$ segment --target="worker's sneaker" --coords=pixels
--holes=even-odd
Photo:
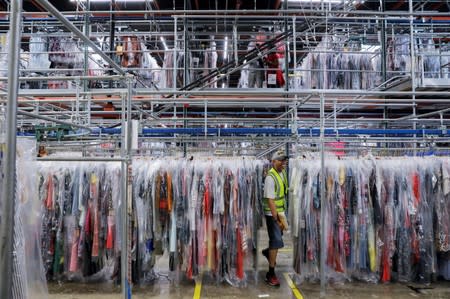
[[[275,276],[277,275],[270,275],[268,272],[266,275],[265,281],[268,285],[276,287],[279,287],[280,285],[280,283],[277,277]]]

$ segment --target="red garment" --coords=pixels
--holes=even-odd
[[[114,247],[114,237],[115,225],[115,221],[114,216],[110,215],[108,216],[107,217],[107,234],[106,245],[106,249],[113,249]]]
[[[416,209],[419,205],[420,201],[420,192],[419,188],[420,186],[420,182],[418,173],[414,173],[413,176],[413,186],[414,202],[414,203]]]
[[[267,65],[267,74],[266,81],[268,86],[272,84],[269,83],[269,75],[275,74],[276,76],[276,87],[283,87],[285,83],[284,77],[282,72],[279,66],[279,54],[277,53],[271,53],[266,57],[265,61]]]
[[[242,248],[242,237],[239,228],[236,229],[237,239],[237,251],[236,270],[236,275],[239,279],[243,279],[244,275],[243,262],[244,264],[244,254]]]

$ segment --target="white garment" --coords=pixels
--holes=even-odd
[[[450,167],[446,168],[445,166],[449,165],[446,163],[443,164],[443,170],[442,168],[443,174],[443,190],[444,196],[445,196],[450,193],[450,171],[449,173]]]

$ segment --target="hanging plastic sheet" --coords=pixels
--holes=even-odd
[[[33,161],[36,154],[36,145],[35,140],[18,138],[17,143],[16,175],[17,177],[14,225],[13,269],[12,276],[13,274],[12,299],[41,298],[47,298],[48,293],[41,256],[41,249],[39,235],[39,229],[41,221],[40,206],[37,195],[36,184],[36,176],[37,170]]]

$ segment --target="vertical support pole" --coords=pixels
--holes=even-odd
[[[386,83],[387,77],[387,61],[386,40],[386,19],[384,13],[385,11],[385,5],[386,7],[385,1],[380,1],[381,3],[381,11],[383,14],[381,14],[381,19],[382,17],[381,24],[380,40],[381,46],[381,63],[382,81]]]
[[[337,103],[336,98],[333,103],[333,115],[334,129],[336,133],[337,131]]]
[[[439,45],[438,49],[439,53],[439,64],[440,68],[439,69],[439,73],[438,78],[444,78],[443,72],[444,68],[442,67],[444,63],[443,64],[442,55],[442,50],[443,42],[441,38],[439,38]]]
[[[286,35],[284,42],[285,51],[284,56],[284,70],[285,82],[286,90],[289,90],[289,40],[289,35]],[[286,15],[286,12],[288,8],[288,1],[284,1],[284,11],[283,15],[285,16],[284,21],[284,32],[287,33],[289,29],[288,23],[288,19]]]
[[[186,128],[187,128],[187,110],[188,104],[184,104],[183,107],[183,127]],[[183,157],[186,157],[187,155],[187,144],[185,140],[184,141],[185,137],[183,135]]]
[[[130,260],[130,247],[131,245],[128,239],[130,235],[130,231],[129,216],[131,213],[132,178],[131,155],[132,129],[131,117],[132,99],[132,93],[133,77],[127,74],[126,79],[127,88],[126,101],[125,99],[125,95],[122,95],[122,142],[121,153],[126,159],[122,163],[121,167],[122,171],[122,207],[121,211],[122,225],[121,262],[121,277],[122,295],[124,299],[128,299],[128,294],[131,294],[131,268],[129,264]]]
[[[383,13],[381,16],[382,20],[381,21],[381,30],[380,34],[381,50],[381,63],[382,79],[382,83],[385,83],[387,80],[387,56],[386,33],[386,17],[384,14],[386,7],[385,1],[380,1],[381,11]],[[384,129],[388,129],[388,125],[387,118],[389,117],[388,112],[389,114],[388,108],[385,101],[385,105],[383,109],[383,115]],[[386,143],[382,146],[387,147],[387,143]],[[385,139],[388,136],[384,135]]]
[[[87,99],[88,100],[87,103],[87,110],[86,108],[87,114],[87,126],[90,126],[91,124],[91,115],[92,95],[90,94],[88,94]]]
[[[320,204],[321,202],[320,211],[320,221],[321,225],[320,236],[320,284],[321,286],[320,297],[324,297],[326,289],[325,263],[326,255],[326,249],[325,245],[326,241],[325,230],[325,219],[326,215],[325,206],[325,161],[324,134],[325,128],[324,126],[325,122],[324,109],[325,101],[324,96],[322,93],[320,96],[320,154],[321,158],[320,181]]]
[[[15,181],[16,169],[16,145],[17,123],[17,104],[19,84],[19,61],[21,34],[21,22],[22,0],[11,1],[10,12],[10,41],[8,51],[8,92],[6,124],[7,131],[6,134],[6,149],[5,162],[3,172],[5,176],[2,188],[2,193],[3,205],[1,209],[0,228],[0,272],[2,276],[0,280],[0,298],[12,298],[13,257],[14,227],[16,180]]]
[[[184,30],[184,71],[183,82],[183,86],[185,86],[191,83],[189,79],[188,81],[189,76],[189,72],[188,67],[190,64],[188,52],[188,42],[189,38],[188,37],[187,18],[185,12],[184,14],[183,22]],[[184,9],[186,12],[187,8],[187,2],[188,1],[184,0]]]
[[[413,1],[409,0],[409,10],[410,16],[409,14],[410,24],[410,46],[411,68],[411,75],[412,93],[412,97],[413,109],[412,113],[414,118],[415,120],[416,115],[416,94],[415,96],[416,88],[416,72],[415,68],[416,68],[415,58],[414,33],[414,29],[413,24],[414,20],[413,11]],[[415,141],[413,144],[413,155],[416,156],[417,154],[417,144]],[[413,129],[416,130],[417,128],[417,123],[414,119],[413,124]],[[414,134],[414,139],[416,139],[418,135]]]
[[[239,52],[238,43],[238,35],[237,22],[237,18],[235,18],[233,26],[233,50],[234,54],[235,66],[239,65],[238,64],[238,50]],[[229,82],[228,85],[227,87],[229,87]],[[229,78],[229,75],[228,76]]]
[[[185,86],[190,83],[191,83],[191,80],[188,80],[189,76],[188,63],[188,56],[189,58],[188,51],[188,44],[189,40],[187,24],[187,20],[186,13],[184,13],[184,20],[183,18],[184,26],[184,53],[185,57],[184,62],[184,85],[182,86]],[[187,113],[187,104],[183,104],[183,128],[187,128],[187,119],[186,121]],[[183,157],[187,157],[187,145],[185,141],[185,137],[183,135],[182,139],[183,151]],[[184,0],[184,8],[185,12],[187,11],[187,7],[188,1]],[[198,72],[194,69],[194,73]]]
[[[177,27],[177,17],[175,17],[174,20],[174,36],[173,55],[173,90],[175,91],[177,88],[177,46],[178,42]],[[174,98],[176,98],[176,96],[174,93]]]
[[[127,299],[127,287],[128,289],[127,270],[128,265],[127,262],[127,225],[128,221],[127,206],[127,181],[128,163],[124,160],[122,160],[121,165],[121,171],[122,175],[121,180],[121,191],[122,189],[121,198],[121,232],[121,257],[120,261],[121,263],[120,267],[121,271],[121,282],[122,298]],[[121,158],[126,157],[126,141],[127,135],[125,134],[126,130],[126,94],[122,94],[121,97],[121,137]]]
[[[81,85],[82,83],[80,79],[78,77],[75,81],[76,87],[76,96],[75,103],[72,102],[72,120],[74,117],[75,122],[79,122],[80,120],[79,114],[80,106],[80,95]],[[87,87],[85,86],[86,89],[87,91]],[[75,115],[73,118],[73,114]]]
[[[89,36],[90,32],[90,23],[89,18],[90,4],[90,0],[87,0],[86,5],[86,11],[84,14],[84,30],[83,34],[87,36]],[[86,76],[88,75],[89,65],[89,48],[87,44],[85,44],[84,47],[84,70],[83,75]],[[83,89],[85,93],[88,89],[89,80],[85,79],[83,81]]]
[[[131,295],[131,285],[132,281],[131,274],[131,227],[130,218],[132,214],[132,183],[133,179],[132,174],[132,155],[131,151],[132,143],[132,109],[133,75],[127,75],[127,109],[127,124],[126,129],[127,133],[126,146],[126,153],[127,171],[126,175],[127,181],[126,198],[127,208],[126,210],[127,214],[126,222],[127,230],[127,244],[126,258],[127,268],[126,270],[128,286]]]
[[[296,66],[297,68],[297,61],[296,44],[296,18],[295,15],[292,19],[293,40],[293,66],[294,81],[295,83],[295,79],[297,74]]]
[[[288,41],[289,43],[288,35],[286,35],[284,42],[285,49],[284,66],[285,70],[284,74],[285,78],[285,84],[284,89],[285,91],[289,91],[289,80],[288,73],[289,73],[288,69],[289,65],[288,60],[289,60]],[[288,20],[286,17],[286,12],[288,8],[288,1],[284,1],[283,6],[284,4],[284,10],[283,15],[285,16],[284,21],[284,32],[287,33],[288,31]],[[287,156],[289,157],[290,155],[290,142],[286,141],[285,151]],[[289,162],[286,167],[287,179],[289,183],[289,171],[290,173],[289,166]],[[286,121],[286,127],[289,127],[290,123],[288,118]],[[287,116],[290,108],[290,107],[286,106],[286,114]],[[287,201],[287,213],[289,213],[289,201]],[[285,95],[285,98],[288,98],[288,95]]]
[[[204,134],[206,140],[207,134],[207,110],[208,102],[209,101],[205,100],[204,107]]]
[[[109,51],[110,51],[109,55],[111,59],[114,59],[115,41],[115,12],[114,14],[115,8],[115,0],[112,0],[110,6],[110,24],[109,31],[110,29],[109,44]],[[109,82],[109,88],[113,89],[113,82],[111,79]],[[108,73],[110,73],[110,75],[114,75],[112,70]]]

